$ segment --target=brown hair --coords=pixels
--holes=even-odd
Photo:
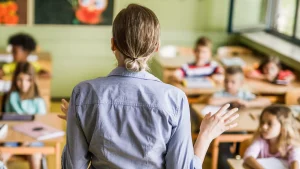
[[[299,143],[300,139],[298,129],[294,126],[296,126],[296,120],[293,115],[292,111],[289,107],[282,105],[272,105],[267,107],[262,111],[262,112],[259,119],[260,125],[255,135],[255,138],[260,137],[260,130],[262,122],[262,118],[265,113],[269,113],[277,117],[277,118],[281,125],[281,132],[278,141],[277,146],[281,156],[285,157],[287,155],[289,146],[295,146],[299,147]]]
[[[241,74],[243,75],[243,71],[241,67],[239,66],[230,66],[226,68],[225,73],[226,75],[230,75]]]
[[[195,44],[194,49],[196,51],[198,47],[207,47],[212,48],[212,42],[209,38],[202,36],[204,37],[201,37],[197,40]]]
[[[262,74],[263,72],[263,70],[266,65],[270,63],[275,63],[280,70],[281,68],[281,64],[279,58],[274,56],[269,56],[263,60],[258,68],[258,69]]]
[[[116,47],[125,58],[125,65],[128,70],[137,72],[148,68],[147,62],[151,54],[157,49],[159,45],[160,31],[160,27],[158,19],[154,13],[154,12],[147,8],[136,4],[130,4],[126,8],[121,10],[116,17],[113,23],[113,33],[114,43]]]
[[[38,97],[40,97],[39,90],[38,92],[38,87],[36,81],[35,75],[35,71],[31,64],[28,62],[19,62],[16,67],[16,69],[13,75],[12,84],[12,86],[7,96],[8,99],[10,95],[13,91],[20,92],[20,90],[18,87],[17,82],[17,78],[20,73],[22,73],[27,74],[31,76],[31,85],[29,90],[26,94],[25,100],[26,99],[32,99]]]

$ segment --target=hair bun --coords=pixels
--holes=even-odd
[[[129,58],[130,57],[126,58],[124,62],[127,70],[135,72],[138,72],[144,69],[145,69],[145,64],[144,66],[143,62],[141,62],[139,58],[133,58],[131,57]]]

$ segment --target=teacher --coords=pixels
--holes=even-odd
[[[229,105],[225,105],[214,115],[209,114],[203,119],[198,137],[194,147],[192,143],[189,105],[185,94],[175,87],[164,83],[146,71],[148,68],[147,63],[153,53],[159,49],[160,41],[160,26],[156,15],[149,9],[139,5],[132,4],[120,11],[113,22],[111,48],[119,65],[107,77],[81,82],[73,90],[67,115],[67,142],[62,157],[62,169],[85,169],[89,167],[93,169],[117,169],[121,168],[134,169],[197,169],[202,168],[202,163],[209,145],[213,139],[225,131],[237,125],[236,123],[232,123],[238,116],[236,108],[225,113]]]

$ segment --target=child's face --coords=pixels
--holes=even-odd
[[[281,125],[279,121],[276,116],[270,113],[266,112],[262,115],[262,117],[260,127],[261,136],[265,139],[272,139],[276,138],[280,135],[281,129]]]
[[[277,63],[271,62],[270,62],[264,66],[263,70],[263,74],[265,74],[271,76],[275,78],[279,72],[279,69],[277,65],[275,64]]]
[[[211,48],[207,46],[198,46],[196,50],[195,51],[196,62],[201,64],[205,64],[210,61],[211,57]]]
[[[30,53],[22,48],[24,47],[18,46],[13,46],[12,51],[13,57],[15,62],[19,62],[26,61],[27,57],[29,54]]]
[[[235,94],[239,91],[240,87],[242,87],[243,83],[243,75],[239,73],[235,73],[237,74],[230,75],[226,74],[225,77],[224,81],[225,89],[228,93]]]
[[[30,75],[22,73],[20,73],[17,77],[17,85],[19,89],[22,93],[26,93],[28,92],[30,88],[32,83],[32,79]]]

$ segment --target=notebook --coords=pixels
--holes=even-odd
[[[246,64],[244,60],[238,57],[233,57],[229,58],[222,58],[221,61],[226,67],[231,66],[239,66],[244,67]]]
[[[213,81],[210,79],[208,78],[198,77],[196,78],[185,78],[183,82],[183,85],[187,87],[188,88],[213,88],[215,86]]]
[[[273,157],[271,158],[267,158],[257,159],[258,162],[262,165],[264,169],[288,169],[288,165],[287,161],[278,159]]]
[[[19,125],[16,125],[12,128],[15,130],[38,140],[40,141],[43,140],[64,136],[65,132],[52,127],[42,123],[38,122],[31,122],[27,123],[23,123]]]

